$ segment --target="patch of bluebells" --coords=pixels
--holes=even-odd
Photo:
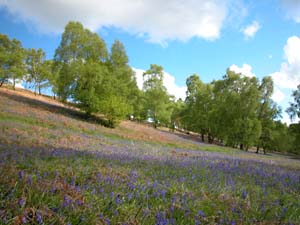
[[[291,212],[300,207],[300,170],[267,163],[262,160],[248,159],[239,155],[230,156],[224,154],[194,151],[186,149],[175,149],[179,153],[184,152],[188,155],[181,158],[171,153],[171,148],[152,146],[138,142],[134,145],[129,145],[127,140],[114,140],[106,139],[107,145],[99,147],[91,146],[85,151],[79,151],[71,149],[22,148],[17,146],[10,146],[0,145],[0,153],[7,160],[1,159],[1,165],[8,165],[11,161],[17,165],[25,165],[33,159],[42,161],[53,160],[62,167],[71,169],[72,173],[66,175],[64,170],[43,171],[43,167],[34,168],[35,164],[16,172],[16,179],[26,187],[32,187],[36,184],[52,184],[43,191],[52,195],[63,193],[60,204],[57,204],[50,209],[52,213],[60,215],[61,211],[68,216],[71,211],[84,209],[91,214],[95,214],[94,218],[105,224],[129,223],[132,218],[152,224],[200,224],[204,223],[227,224],[251,224],[250,218],[260,222],[272,217],[288,222],[291,217],[291,223],[300,219]],[[81,193],[89,204],[85,204],[82,200],[73,198],[59,186],[55,185],[59,181],[75,193]],[[88,164],[75,169],[70,166],[78,160],[87,160]],[[26,207],[26,198],[19,197],[17,203],[20,208]],[[37,214],[36,219],[40,224],[45,221],[41,214]],[[82,223],[88,221],[89,216],[79,218]],[[250,196],[253,207],[248,207]],[[104,165],[104,169],[99,169],[98,165]],[[131,208],[129,213],[122,209]],[[265,212],[269,213],[268,217],[264,217]]]

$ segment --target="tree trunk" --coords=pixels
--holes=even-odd
[[[257,153],[258,155],[259,152],[259,148],[261,147],[257,146],[256,154]]]
[[[205,142],[204,137],[204,133],[201,133],[201,136],[202,142]]]
[[[0,85],[1,88],[4,83],[5,79],[2,79]]]
[[[15,78],[13,78],[13,90],[15,90]]]
[[[211,145],[213,143],[213,139],[215,139],[210,135],[212,134],[208,134],[208,141]]]
[[[244,145],[242,144],[240,144],[240,150],[244,150]]]
[[[41,95],[41,86],[39,85],[38,87],[39,95]]]

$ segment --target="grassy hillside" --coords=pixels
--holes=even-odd
[[[0,95],[0,224],[184,224],[300,224],[300,161],[273,155],[264,156],[200,143],[193,137],[178,133],[171,133],[166,130],[156,130],[149,126],[128,121],[124,122],[116,129],[109,129],[98,125],[96,121],[86,119],[84,115],[75,108],[67,107],[47,97],[35,96],[29,92],[19,90],[15,92],[1,87]]]

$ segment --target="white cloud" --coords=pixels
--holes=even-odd
[[[230,70],[234,72],[242,75],[248,77],[255,77],[255,75],[252,71],[252,67],[248,64],[243,64],[242,67],[239,67],[235,64],[234,64],[230,66],[229,69]]]
[[[230,0],[182,0],[178,1],[170,0],[135,0],[128,1],[118,0],[91,0],[87,1],[77,0],[45,0],[41,1],[31,0],[0,0],[0,6],[4,7],[14,16],[23,22],[33,24],[39,31],[59,33],[63,31],[63,28],[68,21],[73,20],[82,22],[85,26],[94,31],[104,27],[117,27],[136,35],[144,37],[149,41],[159,43],[164,43],[169,40],[177,40],[186,41],[193,37],[197,37],[210,40],[217,39],[220,35],[220,31],[228,13],[228,9]]]
[[[293,20],[297,23],[300,23],[300,0],[281,0],[282,5],[284,10],[285,10],[287,17]]]
[[[288,39],[286,44],[284,47],[284,56],[286,60],[286,61],[281,64],[281,66],[280,71],[275,72],[270,75],[273,79],[276,86],[283,88],[296,89],[298,84],[300,84],[300,37],[294,36],[293,36]]]
[[[292,122],[288,114],[287,113],[283,113],[281,120],[282,123],[286,123],[289,127],[290,124],[292,124]]]
[[[246,39],[253,38],[258,31],[261,27],[259,23],[257,21],[253,21],[253,22],[242,30],[243,33]]]
[[[279,88],[275,86],[273,94],[271,98],[272,98],[272,100],[278,103],[280,103],[285,99],[285,95]]]
[[[187,90],[186,86],[178,86],[175,82],[175,77],[168,73],[164,71],[163,73],[164,73],[163,83],[167,90],[169,94],[173,95],[177,98],[176,99],[182,98],[180,99],[184,100],[186,96],[186,90]],[[143,74],[145,71],[145,70],[134,68],[132,68],[133,70],[136,74],[136,79],[139,89],[142,89],[143,87]]]
[[[143,73],[146,71],[142,69],[139,69],[132,67],[132,69],[135,73],[136,81],[139,89],[142,90],[143,88]]]
[[[24,89],[24,87],[22,83],[22,80],[20,79],[16,79],[15,82],[15,87]],[[13,83],[13,79],[8,79],[8,83],[12,85]]]

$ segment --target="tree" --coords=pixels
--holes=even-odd
[[[0,34],[0,88],[3,84],[3,83],[9,79],[12,79],[13,83],[13,88],[15,89],[16,78],[17,79],[22,79],[25,73],[24,55],[24,50],[20,41],[16,40],[17,39],[10,40],[6,35]]]
[[[213,140],[210,125],[209,119],[209,115],[211,110],[212,102],[212,86],[209,84],[204,84],[196,73],[187,78],[186,82],[187,88],[185,103],[186,103],[184,121],[187,129],[192,131],[199,132],[201,135],[202,140],[204,143],[204,136],[207,134],[210,143]]]
[[[258,83],[256,78],[251,78],[240,75],[242,74],[237,74],[227,69],[226,75],[223,78],[223,80],[213,82],[213,97],[212,95],[213,102],[212,111],[210,115],[210,121],[213,121],[212,131],[213,135],[224,141],[228,145],[234,147],[240,146],[240,148],[246,150],[254,144],[260,136],[261,130],[261,126],[260,122],[257,118],[257,112],[259,104],[259,98]]]
[[[273,138],[273,134],[272,130],[274,129],[274,119],[278,117],[280,114],[280,109],[275,102],[271,99],[273,92],[273,82],[272,78],[269,76],[263,78],[261,83],[259,87],[260,95],[260,104],[258,110],[258,119],[260,120],[262,127],[261,135],[258,141],[257,145],[257,149],[256,153],[258,153],[260,147],[263,147],[264,153],[265,155],[266,151],[266,150],[271,148],[271,143]]]
[[[25,73],[25,62],[24,64],[25,58],[25,51],[22,46],[21,42],[15,39],[13,39],[11,43],[12,44],[11,49],[11,57],[10,55],[11,60],[10,73],[10,77],[13,81],[13,88],[15,89],[16,80],[18,79],[22,79]]]
[[[184,126],[184,122],[183,119],[185,110],[185,105],[184,101],[180,98],[178,100],[173,103],[173,107],[171,117],[171,127],[172,131],[174,131],[176,127],[181,128]]]
[[[300,123],[294,123],[296,124],[291,124],[288,129],[288,133],[291,140],[290,142],[291,146],[288,150],[293,153],[298,154],[300,154]]]
[[[45,67],[49,68],[46,70],[49,72],[48,77],[48,86],[51,87],[53,95],[54,100],[55,99],[58,92],[58,79],[59,71],[57,69],[53,60],[47,60],[47,66]]]
[[[202,141],[204,142],[205,141],[204,137],[205,133],[208,137],[209,142],[213,142],[212,131],[212,125],[215,121],[210,121],[210,115],[212,111],[213,101],[212,87],[211,84],[204,84],[200,86],[196,95],[195,110],[196,114],[195,115],[195,123],[197,127],[197,130],[200,132]]]
[[[139,91],[137,86],[134,72],[128,64],[128,59],[124,45],[117,39],[113,44],[111,48],[110,61],[109,59],[110,65],[110,69],[111,77],[114,81],[114,88],[115,86],[114,94],[119,96],[123,98],[124,102],[128,105],[127,109],[128,108],[131,114],[134,114],[134,105],[138,98]]]
[[[290,118],[292,121],[296,119],[296,117],[300,118],[300,83],[297,88],[297,90],[293,91],[292,96],[294,98],[294,102],[290,102],[290,107],[287,108],[286,112],[289,114]]]
[[[104,64],[107,60],[108,53],[104,41],[96,34],[91,32],[83,27],[81,23],[77,22],[69,22],[66,26],[63,34],[62,35],[62,39],[58,48],[56,49],[54,59],[54,70],[58,72],[58,79],[56,83],[58,87],[56,87],[58,96],[65,102],[68,98],[73,98],[75,87],[77,86],[77,82],[80,76],[81,76],[80,71],[82,71],[81,66],[90,61],[93,62],[98,62]]]
[[[198,113],[196,108],[196,104],[198,92],[204,85],[197,74],[193,74],[187,78],[186,83],[187,88],[186,95],[185,103],[186,103],[184,119],[185,124],[186,128],[187,129],[191,131],[199,131],[198,128],[197,124],[195,122],[196,117],[197,119]]]
[[[88,114],[100,112],[103,107],[102,107],[100,102],[105,96],[103,92],[105,91],[104,89],[110,87],[103,87],[104,80],[108,75],[108,71],[106,67],[98,62],[91,62],[91,61],[84,64],[79,68],[78,75],[75,88],[74,86],[73,98],[78,102],[78,106]]]
[[[133,101],[137,87],[134,77],[134,74],[128,64],[128,59],[124,47],[121,42],[117,41],[112,45],[111,56],[108,55],[104,41],[96,34],[86,29],[79,22],[69,22],[65,28],[60,45],[56,50],[54,61],[54,71],[57,71],[56,91],[59,97],[64,101],[70,99],[77,103],[79,107],[89,115],[100,113],[104,114],[108,121],[109,127],[114,127],[118,122],[126,117],[133,109]]]
[[[158,124],[162,124],[166,125],[170,123],[170,118],[171,114],[170,107],[170,97],[166,89],[163,84],[163,67],[153,64],[151,64],[149,69],[143,74],[144,82],[143,89],[145,93],[145,110],[149,112],[149,116],[153,119],[153,124],[156,129]]]
[[[35,95],[38,92],[39,95],[41,95],[41,89],[46,86],[48,85],[48,79],[50,75],[51,71],[51,62],[46,60],[45,59],[45,52],[41,49],[35,50],[37,49],[29,49],[27,52],[27,58],[26,62],[27,66],[27,71],[29,76],[27,78],[27,82],[32,82],[35,89]]]
[[[0,87],[2,86],[5,81],[9,78],[10,70],[10,47],[11,43],[9,39],[6,35],[0,34]]]
[[[267,147],[272,150],[274,151],[283,152],[291,152],[291,151],[293,147],[294,136],[293,136],[290,128],[285,124],[284,124],[280,121],[273,121],[273,124],[271,132],[272,136],[272,137]]]

